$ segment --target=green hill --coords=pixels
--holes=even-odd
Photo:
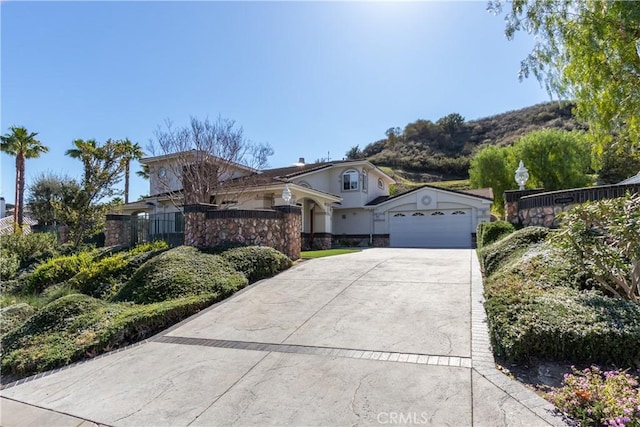
[[[484,145],[510,145],[523,135],[535,130],[546,128],[556,128],[569,130],[586,128],[572,114],[573,104],[569,103],[550,102],[475,120],[467,121],[456,112],[441,118],[434,122],[422,119],[406,125],[404,129],[396,128],[387,129],[386,138],[371,143],[362,149],[353,146],[347,153],[347,157],[351,159],[365,158],[378,166],[387,167],[387,172],[397,180],[401,186],[409,185],[413,182],[428,182],[467,179],[470,160],[477,150]]]

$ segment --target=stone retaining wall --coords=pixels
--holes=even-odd
[[[212,247],[230,243],[238,243],[246,245],[253,245],[270,246],[282,252],[294,260],[300,258],[301,244],[301,208],[294,206],[284,206],[276,207],[272,210],[219,210],[213,205],[196,204],[184,206],[185,234],[185,245],[201,247]]]

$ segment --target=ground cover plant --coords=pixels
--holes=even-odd
[[[640,393],[635,372],[640,360],[640,305],[631,291],[635,291],[634,267],[638,261],[638,234],[640,227],[637,195],[619,199],[586,204],[568,212],[559,230],[545,232],[535,227],[529,227],[513,232],[477,250],[484,271],[485,303],[491,340],[496,357],[507,363],[535,366],[540,363],[559,363],[592,366],[566,375],[562,386],[546,395],[559,409],[583,425],[640,426]],[[604,369],[592,364],[609,367]]]
[[[183,246],[171,249],[163,242],[153,242],[130,249],[117,247],[71,251],[56,246],[48,259],[25,257],[34,261],[2,283],[0,299],[0,334],[2,350],[1,361],[3,381],[15,379],[57,367],[144,339],[161,330],[232,294],[253,281],[273,275],[291,266],[289,258],[274,249],[262,247],[224,248],[204,250]]]
[[[565,374],[562,387],[548,393],[547,398],[555,404],[558,409],[567,414],[584,426],[640,427],[640,370],[632,373],[627,370],[612,370],[606,371],[595,365],[578,371],[574,366],[571,373]]]

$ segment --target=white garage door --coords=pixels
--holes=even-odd
[[[472,231],[471,210],[456,209],[456,210],[416,211],[390,212],[390,246],[395,247],[423,247],[446,248],[470,248]]]

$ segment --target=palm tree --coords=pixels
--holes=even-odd
[[[16,205],[14,211],[14,233],[21,232],[22,228],[24,212],[25,169],[25,160],[29,158],[37,158],[42,153],[48,152],[48,147],[44,146],[35,138],[39,133],[29,133],[25,127],[10,126],[10,132],[1,137],[0,150],[8,154],[16,157],[16,191],[15,195]]]
[[[72,144],[77,148],[69,149],[64,154],[72,158],[81,160],[84,167],[84,175],[83,179],[85,184],[90,182],[91,177],[93,160],[99,155],[99,148],[95,139],[91,139],[89,140],[75,139]]]
[[[141,170],[137,171],[136,174],[144,179],[149,179],[150,177],[150,169],[148,164],[142,164],[141,166]]]
[[[131,160],[140,160],[144,154],[143,150],[138,143],[133,143],[128,139],[126,139],[118,142],[118,146],[122,159],[122,163],[124,167],[125,176],[124,179],[124,204],[128,203],[129,197],[130,167]]]

